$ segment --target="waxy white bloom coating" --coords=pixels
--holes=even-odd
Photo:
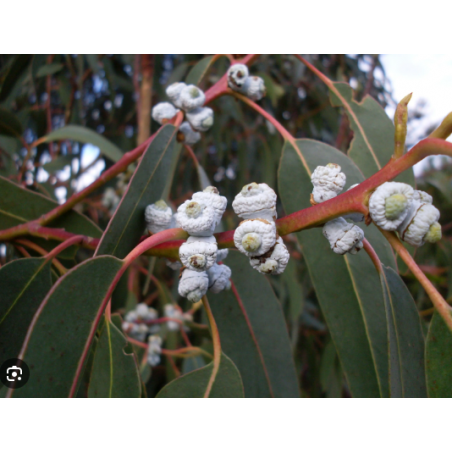
[[[270,222],[262,219],[253,219],[241,222],[234,233],[234,243],[238,250],[248,256],[259,256],[264,254],[272,248],[276,241],[276,227],[274,222]]]
[[[171,103],[165,102],[161,102],[163,103],[159,103],[152,108],[152,118],[160,124],[163,124],[175,116],[179,110],[174,107]]]
[[[168,86],[166,90],[166,93],[175,106],[182,109],[182,106],[180,102],[180,95],[183,89],[187,86],[185,83],[181,82],[177,82]]]
[[[120,201],[120,198],[112,187],[108,187],[104,192],[102,200],[102,205],[110,210],[111,213],[113,213],[118,205]]]
[[[407,215],[414,195],[414,191],[412,187],[407,184],[395,182],[386,182],[375,190],[372,194],[369,201],[369,212],[371,217],[375,224],[383,229],[390,231],[396,230],[401,224]]]
[[[199,301],[206,293],[208,288],[209,280],[207,272],[199,272],[187,269],[185,269],[179,281],[178,291],[180,296],[184,297],[194,303]]]
[[[425,192],[420,190],[414,190],[413,200],[423,203],[431,204],[433,203],[433,199],[432,196]]]
[[[431,204],[427,202],[420,202],[416,200],[412,202],[409,212],[403,222],[398,229],[401,239],[412,245],[417,247],[421,246],[427,241],[433,244],[441,238],[441,227],[438,222],[440,215],[439,210]]]
[[[180,225],[180,227],[193,236],[212,236],[218,221],[215,209],[211,206],[200,201],[187,200],[177,208],[177,221]]]
[[[151,335],[148,339],[147,361],[150,366],[155,366],[159,364],[161,357],[160,357],[162,350],[161,351],[162,339],[159,335]]]
[[[318,166],[311,175],[311,181],[314,187],[312,194],[313,194],[313,198],[316,203],[320,203],[336,197],[342,190],[346,182],[346,178],[345,174],[341,172],[341,168],[338,164],[330,163],[325,166]]]
[[[147,325],[143,323],[138,324],[129,322],[130,321],[124,321],[122,324],[122,328],[125,333],[133,338],[142,342],[143,342],[147,334],[149,333],[149,329]]]
[[[145,210],[145,215],[146,227],[148,231],[154,234],[170,228],[172,220],[173,214],[172,209],[162,200],[160,200],[155,203],[148,205]]]
[[[208,186],[201,192],[197,192],[193,194],[192,198],[194,201],[201,202],[214,208],[217,218],[217,223],[219,223],[226,209],[227,203],[227,198],[219,195],[219,192],[217,188],[212,186]]]
[[[221,262],[224,260],[225,260],[228,255],[229,250],[227,249],[219,249],[217,252],[217,263]]]
[[[228,86],[232,89],[236,91],[240,91],[243,86],[248,78],[249,74],[248,67],[243,64],[234,64],[229,68],[227,72]]]
[[[218,293],[226,289],[230,289],[231,285],[230,280],[231,274],[231,270],[228,266],[223,264],[219,265],[215,263],[207,272],[209,280],[208,290],[214,293]]]
[[[186,121],[184,121],[179,128],[179,132],[183,135],[183,137],[182,141],[188,145],[192,145],[198,142],[201,138],[201,137],[200,133],[192,129],[191,125]]]
[[[283,273],[289,261],[290,255],[281,237],[277,239],[275,246],[262,256],[257,256],[250,258],[250,263],[253,268],[261,273],[266,274],[270,274],[275,275]]]
[[[187,112],[189,112],[203,106],[205,99],[205,95],[203,91],[194,85],[186,85],[181,91],[178,100],[179,105],[181,106],[180,108]]]
[[[212,109],[208,107],[200,107],[186,113],[186,117],[192,128],[197,131],[204,132],[208,130],[212,126],[214,122],[214,113]]]
[[[211,267],[216,263],[218,247],[214,236],[206,237],[196,237],[190,236],[187,240],[179,249],[179,254],[182,264],[191,270],[200,272],[208,270]]]
[[[180,321],[183,321],[184,317],[183,318],[183,313],[179,308],[172,304],[169,303],[164,306],[164,317]],[[181,325],[178,321],[168,320],[167,323],[168,330],[172,331],[176,331],[180,329]]]
[[[323,228],[323,235],[329,240],[331,248],[335,253],[343,255],[348,252],[351,254],[356,254],[363,246],[364,233],[361,228],[346,221],[341,217],[340,217],[326,223]]]
[[[266,94],[266,89],[264,80],[260,77],[256,76],[249,76],[246,80],[243,86],[242,91],[246,96],[254,101],[258,101],[262,99]]]
[[[273,189],[264,183],[258,184],[253,182],[244,186],[239,194],[237,194],[232,204],[235,213],[240,217],[244,219],[248,219],[261,218],[269,221],[273,221],[277,218],[276,207],[276,202],[277,196]]]
[[[158,318],[158,312],[154,308],[150,307],[144,303],[140,303],[138,304],[137,304],[134,310],[139,320],[145,321],[154,320]],[[134,311],[129,311],[132,312]]]

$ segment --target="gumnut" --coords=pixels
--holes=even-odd
[[[336,197],[342,190],[346,182],[346,178],[345,174],[341,172],[341,167],[338,165],[333,163],[329,163],[325,166],[317,166],[311,176],[311,181],[314,187],[312,193],[312,197],[315,203],[320,203]]]
[[[208,107],[200,107],[186,113],[186,117],[192,128],[197,131],[201,132],[205,132],[213,125],[214,121],[214,114],[212,109]]]
[[[340,217],[326,223],[323,228],[323,234],[328,240],[332,249],[335,253],[343,255],[344,253],[356,254],[363,246],[364,233],[362,229],[357,226],[347,222],[346,220]]]
[[[248,78],[249,74],[248,67],[243,64],[234,64],[228,69],[227,73],[228,85],[232,90],[239,91],[243,86]]]
[[[165,102],[161,102],[163,103],[159,103],[152,108],[152,118],[161,125],[167,122],[171,119],[177,114],[179,110],[174,107],[171,103]]]
[[[276,241],[276,227],[274,223],[263,219],[254,219],[241,222],[234,232],[234,242],[237,249],[248,256],[259,256],[264,254],[272,248]]]
[[[288,251],[286,246],[283,241],[282,238],[278,238],[273,248],[263,255],[259,256],[255,256],[250,258],[250,263],[253,268],[261,273],[266,274],[270,274],[275,275],[283,273],[289,261],[290,255]]]
[[[188,269],[200,272],[208,270],[211,267],[216,263],[218,250],[216,240],[214,236],[204,237],[198,237],[190,236],[185,243],[183,243],[179,249],[179,254],[182,264],[188,268]]]
[[[148,231],[154,234],[170,228],[172,220],[173,214],[172,209],[167,205],[165,201],[160,200],[152,204],[148,205],[145,210],[145,215],[146,227]]]
[[[179,132],[177,136],[178,141],[184,142],[185,143],[189,145],[192,145],[198,142],[201,138],[201,137],[200,133],[192,129],[191,125],[186,121],[184,121],[179,128]]]
[[[194,303],[199,301],[206,293],[209,285],[209,280],[207,272],[199,272],[188,269],[185,269],[183,272],[179,281],[178,291],[180,296],[184,297]]]
[[[228,266],[223,264],[221,265],[215,263],[207,272],[209,280],[208,290],[214,293],[218,293],[226,289],[230,289],[231,285],[230,280],[231,274],[231,270]]]
[[[277,196],[273,189],[264,183],[258,184],[254,182],[244,186],[239,194],[237,194],[232,204],[235,213],[240,217],[244,219],[251,219],[260,218],[269,221],[273,221],[277,218],[276,205]]]

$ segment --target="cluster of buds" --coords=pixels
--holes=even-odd
[[[248,67],[243,64],[234,64],[228,69],[227,74],[228,86],[233,90],[243,94],[254,101],[261,100],[266,94],[266,90],[264,81],[261,77],[249,75]]]
[[[359,222],[364,220],[362,214],[351,214],[340,217],[326,223],[323,228],[323,234],[330,244],[331,249],[336,253],[342,255],[346,253],[355,254],[363,247],[364,231],[355,224],[347,222],[345,218]],[[311,196],[311,204],[317,204],[326,201],[335,197],[343,190],[346,182],[346,177],[338,164],[330,163],[325,166],[318,166],[311,175],[311,181],[314,187]],[[353,185],[350,189],[357,185]]]
[[[439,210],[432,205],[432,197],[423,191],[415,190],[410,186],[404,183],[392,182],[386,182],[377,188],[372,194],[369,200],[369,212],[370,216],[377,226],[385,230],[392,231],[398,231],[400,238],[410,244],[417,247],[422,246],[425,242],[434,243],[441,239],[441,227],[438,221],[440,216]]]
[[[169,331],[176,331],[180,330],[181,326],[183,327],[184,331],[189,331],[189,328],[183,323],[188,321],[189,322],[193,321],[193,316],[189,313],[185,313],[177,306],[169,303],[164,306],[164,317],[167,318],[167,327]]]
[[[125,333],[135,339],[143,342],[148,334],[154,334],[160,331],[160,325],[156,324],[149,325],[148,323],[158,319],[158,312],[153,308],[148,306],[144,303],[138,303],[135,308],[127,313],[122,324],[122,328]]]
[[[164,124],[173,118],[180,110],[184,111],[186,119],[180,126],[178,136],[178,140],[190,145],[194,144],[200,140],[201,136],[199,132],[205,132],[213,125],[214,119],[213,110],[203,106],[205,101],[205,95],[203,91],[194,85],[187,85],[182,82],[176,82],[167,87],[166,92],[172,103],[164,102],[155,105],[152,110],[152,118],[160,124]]]
[[[289,253],[281,238],[277,236],[275,221],[277,217],[276,210],[276,193],[266,184],[251,183],[244,186],[240,193],[235,197],[232,206],[236,214],[243,220],[234,232],[234,242],[237,249],[250,258],[250,265],[260,273],[269,274],[281,274],[285,269],[289,260]]]
[[[217,264],[227,256],[227,251],[218,251],[217,243],[213,234],[222,217],[227,205],[227,199],[219,194],[215,187],[209,186],[204,191],[195,193],[191,199],[184,202],[177,210],[176,219],[177,225],[190,234],[189,239],[179,248],[179,256],[184,267],[180,277],[178,290],[180,295],[187,298],[193,302],[197,302],[210,290],[216,293],[230,287],[229,279],[231,275],[231,271],[229,267]]]

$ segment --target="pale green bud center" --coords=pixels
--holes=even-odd
[[[430,227],[425,237],[425,241],[429,242],[430,243],[434,243],[440,240],[442,236],[441,226],[438,222],[434,222]]]
[[[212,126],[214,121],[212,116],[209,116],[202,121],[202,126],[205,127],[210,127]]]
[[[242,245],[244,249],[248,252],[253,252],[257,251],[261,244],[261,240],[260,236],[256,233],[247,233],[242,239]]]
[[[190,94],[191,98],[195,99],[195,98],[199,97],[200,93],[199,94],[199,89],[197,87],[193,87],[192,89],[191,87]]]
[[[387,220],[395,220],[399,218],[406,208],[408,200],[405,195],[401,194],[394,194],[386,199],[385,204],[385,212]]]
[[[261,264],[259,268],[261,272],[266,273],[271,273],[277,269],[277,263],[276,261],[272,259],[268,259],[265,263]]]
[[[202,212],[202,208],[200,204],[194,201],[191,201],[186,207],[185,211],[187,216],[191,218],[197,218]]]
[[[201,269],[205,267],[206,261],[205,256],[201,254],[195,254],[189,258],[189,262],[192,267],[196,268]]]
[[[248,184],[243,187],[241,191],[242,195],[246,195],[248,192],[258,188],[258,184],[254,182],[249,184]]]
[[[158,210],[162,210],[162,211],[167,209],[168,207],[168,206],[164,200],[158,200],[154,205]]]
[[[219,194],[219,192],[217,188],[213,186],[209,186],[207,187],[202,191],[208,193]]]

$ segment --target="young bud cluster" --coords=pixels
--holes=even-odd
[[[250,258],[250,265],[259,272],[266,274],[279,274],[283,272],[287,265],[289,258],[289,253],[282,239],[277,236],[275,221],[277,217],[276,208],[277,194],[266,184],[258,184],[253,182],[244,186],[241,191],[235,198],[232,205],[235,213],[244,220],[239,224],[234,233],[234,242],[237,249]]]
[[[323,235],[328,239],[331,248],[335,253],[343,255],[344,253],[356,254],[363,246],[364,233],[362,229],[355,225],[346,221],[345,218],[358,222],[363,221],[363,215],[355,212],[342,217],[340,217],[326,223],[323,228]],[[310,201],[314,204],[320,203],[336,197],[344,188],[346,181],[346,177],[338,164],[330,163],[325,166],[318,166],[311,175],[311,180],[314,186]],[[349,190],[357,186],[352,185]]]
[[[144,303],[138,303],[135,308],[127,313],[122,324],[122,328],[124,332],[133,338],[140,341],[144,341],[146,335],[150,333],[152,334],[158,332],[161,327],[157,324],[151,325],[148,323],[158,318],[158,312],[151,307],[149,307]]]
[[[261,100],[266,94],[266,90],[264,81],[261,77],[255,76],[250,76],[247,66],[242,64],[234,64],[228,69],[227,74],[228,86],[233,90],[241,93],[255,101]]]
[[[422,246],[425,242],[434,243],[441,239],[441,227],[438,221],[440,216],[438,209],[432,205],[432,197],[428,194],[419,190],[415,190],[407,184],[395,182],[386,182],[377,188],[370,198],[369,203],[369,210],[371,218],[380,228],[391,231],[397,230],[401,239],[412,245],[417,247]]]

